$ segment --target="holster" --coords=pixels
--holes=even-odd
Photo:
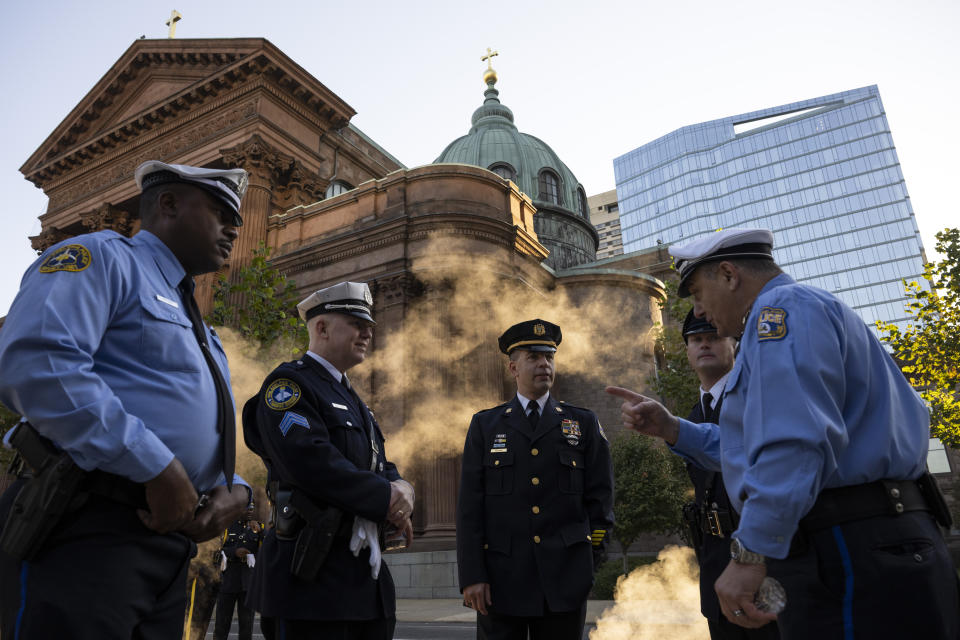
[[[319,572],[330,550],[341,523],[344,511],[334,506],[319,507],[299,491],[295,489],[290,492],[290,497],[288,505],[303,522],[296,539],[290,570],[291,574],[303,580],[314,580]]]
[[[42,436],[26,421],[18,425],[10,441],[31,471],[32,477],[25,482],[15,498],[0,536],[0,548],[11,556],[24,560],[32,558],[41,547],[64,514],[78,507],[87,494],[80,493],[80,487],[88,473],[76,465],[66,452],[60,451],[47,439]]]
[[[689,502],[683,505],[682,512],[683,519],[690,537],[690,541],[699,560],[700,548],[702,547],[704,538],[702,525],[700,521],[700,510],[699,505],[695,502]]]
[[[921,493],[924,497],[932,512],[938,524],[947,529],[951,529],[953,522],[953,518],[940,487],[936,480],[930,472],[927,471],[917,479],[916,483]]]

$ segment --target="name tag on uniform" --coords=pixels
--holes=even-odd
[[[343,410],[349,410],[347,406],[337,403],[331,403],[332,407]]]
[[[177,302],[159,294],[156,294],[156,299],[164,303],[173,307],[174,308],[179,309],[179,305]]]

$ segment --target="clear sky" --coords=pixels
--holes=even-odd
[[[960,60],[960,3],[955,0],[812,0],[801,3],[634,0],[460,2],[456,0],[248,1],[173,0],[169,2],[48,0],[4,3],[2,51],[6,81],[0,112],[4,143],[0,152],[0,185],[4,198],[0,244],[0,316],[9,308],[24,270],[35,257],[26,236],[38,234],[47,197],[19,174],[19,168],[137,37],[166,38],[165,21],[174,7],[183,14],[175,35],[182,38],[266,37],[358,111],[352,122],[410,168],[433,161],[450,141],[468,132],[472,111],[482,102],[482,56],[488,46],[501,52],[494,60],[501,100],[513,110],[518,128],[549,143],[591,195],[614,188],[612,158],[683,126],[872,84],[878,84],[928,257],[934,259],[934,234],[943,227],[960,225],[956,197],[960,151],[958,68]]]

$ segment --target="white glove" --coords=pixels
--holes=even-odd
[[[220,568],[221,572],[225,571],[227,567],[227,558],[224,552],[221,550],[220,554],[221,556]]]
[[[255,565],[255,557],[253,553],[248,553],[245,557],[247,566],[252,569]]]
[[[374,579],[378,578],[382,557],[380,546],[379,546],[377,525],[371,521],[355,515],[349,547],[354,556],[358,558],[360,550],[366,547],[370,547],[370,553],[369,563],[371,567],[371,574]]]

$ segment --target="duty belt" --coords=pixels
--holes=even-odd
[[[935,479],[927,473],[916,480],[879,480],[874,482],[822,490],[810,512],[800,520],[800,527],[806,531],[815,531],[839,524],[879,516],[895,516],[914,511],[932,511],[939,523],[949,522],[949,515]]]

